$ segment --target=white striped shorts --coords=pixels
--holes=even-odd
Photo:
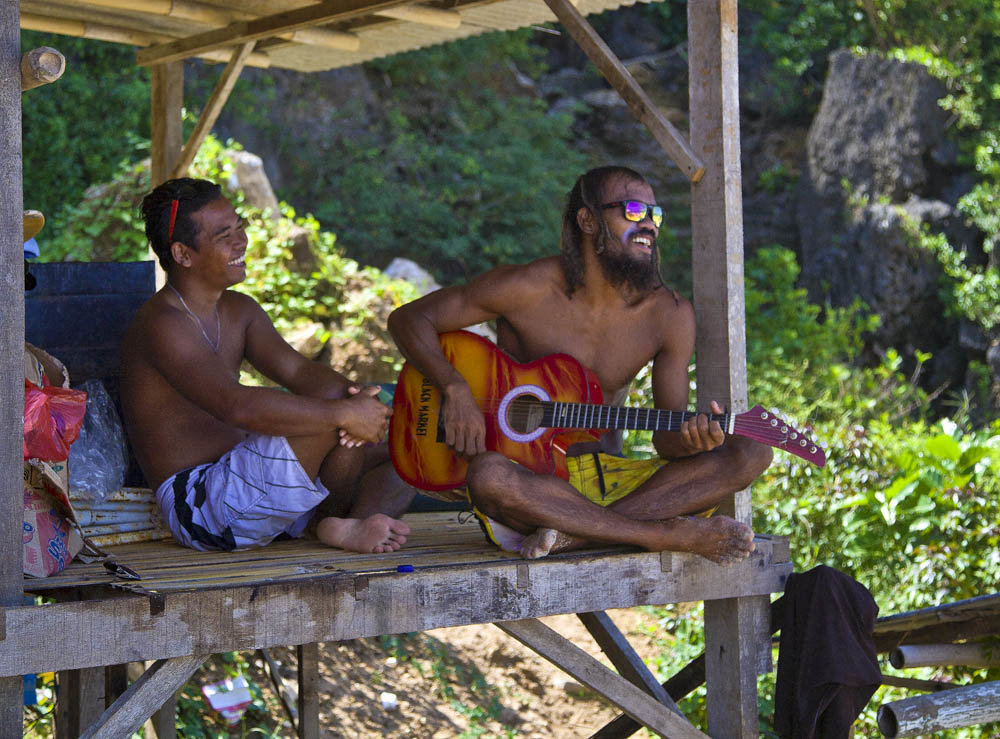
[[[215,462],[198,465],[175,474],[158,488],[156,495],[160,511],[174,537],[183,545],[202,551],[219,550],[229,551],[266,545],[279,535],[302,536],[316,506],[330,493],[318,480],[310,480],[285,438],[252,434]]]

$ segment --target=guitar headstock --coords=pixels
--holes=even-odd
[[[826,462],[825,451],[814,441],[793,427],[786,420],[758,405],[736,416],[732,432],[796,455],[822,468]]]

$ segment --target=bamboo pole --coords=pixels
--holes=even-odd
[[[172,42],[174,38],[165,35],[77,20],[51,17],[30,13],[22,13],[20,17],[20,27],[23,29],[142,47],[152,46]],[[231,51],[224,49],[217,49],[195,55],[212,62],[227,62],[231,56]],[[271,65],[268,55],[259,52],[251,55],[246,64],[254,67],[267,68]]]
[[[889,655],[890,664],[897,669],[936,666],[992,667],[1000,665],[1000,651],[984,644],[928,644],[924,645],[907,645],[898,647],[892,650]]]
[[[40,47],[22,55],[20,66],[20,84],[22,92],[56,81],[65,72],[65,57],[58,51],[49,47]]]
[[[878,726],[884,736],[890,739],[930,734],[935,732],[978,725],[1000,720],[1000,682],[996,681],[962,687],[884,704],[878,709],[877,718]]]
[[[225,27],[234,22],[255,19],[257,16],[235,8],[227,8],[186,0],[94,0],[88,0],[88,4],[108,8],[141,12],[195,22],[214,27]],[[304,29],[277,35],[282,39],[299,43],[344,51],[357,51],[360,47],[360,38],[355,34],[325,29]]]
[[[456,30],[461,26],[462,18],[458,11],[450,9],[442,9],[419,5],[408,5],[380,11],[376,15],[417,24]]]

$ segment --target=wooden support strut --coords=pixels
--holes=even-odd
[[[632,113],[650,132],[676,165],[681,169],[691,182],[699,182],[705,171],[704,165],[685,139],[661,112],[612,51],[569,0],[546,0],[546,3],[569,33],[627,104]]]
[[[170,176],[174,178],[183,176],[191,165],[201,145],[212,128],[234,87],[245,64],[253,49],[255,42],[251,41],[243,44],[235,50],[203,110],[196,125],[183,149],[179,159]]]
[[[157,661],[84,732],[80,735],[80,739],[93,739],[97,737],[129,736],[140,728],[150,716],[175,694],[204,662],[208,655],[203,654]]]
[[[60,52],[50,47],[40,47],[22,55],[20,66],[20,86],[22,92],[56,81],[61,77],[65,70],[65,58]]]
[[[926,644],[924,645],[906,645],[895,648],[889,654],[890,664],[897,669],[913,668],[927,666],[943,666],[994,667],[1000,665],[1000,654],[983,644]]]
[[[518,621],[499,622],[495,625],[589,687],[621,707],[639,722],[664,736],[679,739],[705,739],[706,735],[639,688],[610,670],[584,651],[536,619],[527,619]]]

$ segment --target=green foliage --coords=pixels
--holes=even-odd
[[[66,72],[54,83],[26,92],[22,97],[24,207],[41,210],[51,221],[62,208],[78,202],[84,190],[94,183],[107,181],[122,161],[133,162],[147,154],[149,131],[149,69],[135,65],[134,49],[125,46],[28,31],[21,31],[21,46],[24,51],[46,45],[58,49],[66,57]],[[51,229],[47,227],[39,239],[45,249]]]
[[[828,55],[835,49],[866,44],[871,34],[859,0],[795,0],[788,2],[773,0],[747,0],[741,7],[752,14],[754,22],[750,24],[749,47],[767,53],[773,62],[764,73],[763,85],[769,89],[769,99],[779,115],[790,117],[812,112],[819,102],[826,73]]]
[[[582,156],[569,145],[569,114],[549,114],[543,101],[519,87],[511,65],[517,65],[520,74],[535,74],[540,65],[524,34],[490,34],[371,63],[389,85],[378,120],[369,128],[319,141],[307,152],[288,154],[292,169],[310,176],[289,178],[300,183],[284,193],[292,200],[304,196],[304,190],[327,193],[314,213],[321,222],[335,224],[347,254],[363,262],[384,267],[394,256],[408,257],[429,268],[442,283],[466,279],[497,264],[524,261],[553,252],[558,237],[560,204],[576,177],[586,166]],[[316,159],[336,163],[315,171]],[[441,97],[440,89],[449,89],[451,94]]]

